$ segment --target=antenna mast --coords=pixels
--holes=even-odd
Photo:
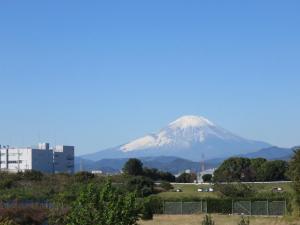
[[[201,158],[202,156],[201,165],[201,172],[204,172],[205,170],[205,156],[203,152],[202,154]]]

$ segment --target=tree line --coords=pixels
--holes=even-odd
[[[289,180],[289,174],[288,176],[289,166],[288,162],[281,160],[277,160],[269,161],[263,158],[256,158],[252,159],[240,157],[233,157],[224,161],[218,168],[214,173],[214,178],[212,179],[216,182],[257,182],[278,181]]]

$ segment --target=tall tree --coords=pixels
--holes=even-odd
[[[294,151],[294,155],[291,160],[290,162],[289,175],[293,182],[293,188],[295,192],[295,197],[296,209],[294,210],[298,217],[299,216],[300,218],[300,148],[299,148]]]
[[[129,159],[125,164],[123,168],[123,172],[126,174],[135,176],[139,176],[143,174],[143,164],[139,159],[133,158],[131,159]]]
[[[214,180],[218,182],[232,182],[247,181],[251,180],[252,175],[251,172],[250,167],[251,163],[250,159],[246,158],[238,157],[233,157],[224,161],[219,168],[215,171],[214,176]]]
[[[275,160],[273,161],[268,161],[263,164],[262,164],[260,173],[258,175],[258,180],[263,181],[277,181],[286,180],[286,178],[287,180],[286,173],[288,169],[288,164],[286,161],[280,160]]]
[[[197,179],[197,175],[194,173],[183,173],[178,177],[176,178],[176,182],[181,183],[192,183]]]
[[[261,177],[262,170],[262,166],[268,161],[264,158],[253,158],[255,159],[251,159],[251,163],[250,167],[251,173],[252,174],[251,181],[260,181],[259,178],[260,177]]]

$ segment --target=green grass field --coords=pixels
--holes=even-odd
[[[200,185],[192,184],[175,184],[173,190],[167,192],[163,192],[159,194],[158,195],[164,199],[175,199],[173,200],[180,199],[193,198],[193,199],[197,198],[201,199],[202,198],[216,198],[220,197],[220,193],[216,192],[197,192],[198,188],[204,188],[214,187],[213,185],[209,185],[199,184]],[[280,183],[260,184],[256,184],[252,183],[254,184],[249,184],[255,191],[258,196],[263,196],[268,194],[272,194],[272,192],[273,188],[278,187],[276,188],[280,187],[282,188],[284,193],[292,193],[293,189],[292,191],[291,183]],[[175,192],[176,189],[180,189],[183,191],[181,192]],[[280,193],[278,193],[278,196],[280,196]]]
[[[174,189],[170,191],[160,193],[159,196],[165,199],[173,199],[192,198],[200,198],[198,199],[210,197],[211,198],[216,198],[218,197],[217,193],[213,192],[212,193],[208,192],[197,192],[198,188],[204,188],[214,187],[211,185],[203,185],[185,184],[176,184],[175,186],[174,184]],[[181,192],[175,192],[176,189],[180,189],[183,191]]]

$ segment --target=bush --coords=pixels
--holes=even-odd
[[[90,181],[90,180],[94,179],[95,175],[91,173],[86,171],[81,171],[83,172],[79,172],[75,174],[75,181],[78,182],[82,183],[85,182],[85,183]]]
[[[227,197],[235,198],[246,197],[252,197],[255,193],[255,191],[248,185],[239,183],[237,184],[217,184],[216,186],[216,190],[220,192],[223,195]]]
[[[146,197],[152,194],[153,193],[154,183],[150,178],[140,176],[136,176],[129,179],[126,184],[127,190],[131,191],[132,192],[136,192],[139,197]]]
[[[168,172],[164,172],[154,168],[150,168],[144,167],[143,170],[143,176],[145,176],[151,178],[151,179],[156,181],[161,180],[171,182],[175,182],[175,180],[176,180],[174,175]]]
[[[151,204],[151,200],[148,198],[147,197],[144,201],[142,209],[142,214],[141,219],[144,220],[152,220],[153,218],[153,210]]]
[[[150,202],[149,203],[151,207],[153,213],[156,214],[163,214],[163,201],[160,197],[156,196],[152,196],[154,195],[150,196],[149,197]]]
[[[18,176],[16,174],[4,172],[0,172],[0,189],[6,189],[11,188],[14,184],[15,182],[19,180]]]
[[[242,215],[240,222],[239,221],[238,225],[249,225],[250,223],[249,216],[246,220]]]
[[[47,218],[47,210],[42,208],[34,207],[13,207],[11,208],[1,208],[0,211],[0,221],[5,219],[9,221],[10,220],[19,225],[29,225],[27,224],[34,225],[39,225],[43,223]]]
[[[8,177],[5,178],[1,179],[0,182],[0,189],[7,189],[12,187],[14,181],[12,181],[14,180]]]
[[[212,182],[212,174],[205,174],[202,176],[203,182]]]
[[[176,178],[176,182],[181,183],[192,183],[197,179],[197,175],[193,173],[183,173],[178,177]]]
[[[135,195],[131,193],[123,194],[118,193],[116,189],[112,187],[111,183],[109,181],[101,191],[98,187],[93,184],[90,184],[84,187],[81,191],[75,202],[72,205],[68,214],[67,219],[67,224],[76,225],[115,225],[119,224],[126,225],[136,225],[139,218],[140,211],[140,207],[138,207]]]
[[[205,215],[205,216],[201,224],[204,225],[215,225],[215,224],[211,216],[209,215]]]
[[[215,213],[228,214],[232,213],[232,200],[230,199],[215,199],[211,198],[213,199],[207,199],[207,212],[210,213]]]
[[[33,170],[28,170],[24,172],[20,172],[19,171],[18,176],[25,180],[34,181],[41,181],[43,177],[44,176],[42,172]]]
[[[67,224],[67,220],[68,210],[64,208],[59,207],[51,209],[48,215],[48,221],[49,225],[63,225]]]
[[[159,187],[163,188],[165,191],[169,191],[169,190],[173,189],[173,187],[169,182],[163,181],[159,184]]]
[[[1,219],[0,217],[0,225],[19,225],[17,224],[12,220],[7,218]]]

